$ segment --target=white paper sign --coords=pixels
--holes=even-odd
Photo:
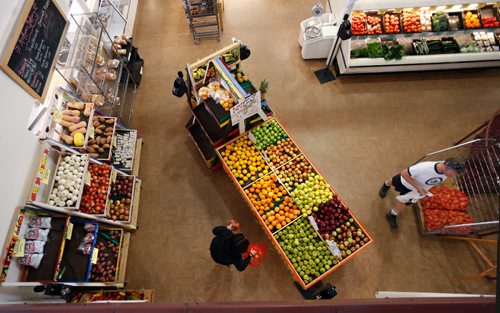
[[[232,107],[230,111],[232,123],[233,126],[241,122],[244,122],[245,119],[261,111],[261,97],[260,92],[253,94],[241,101],[236,106]]]
[[[330,251],[331,251],[334,256],[341,256],[341,252],[339,248],[337,246],[335,242],[331,240],[326,241],[326,242]]]
[[[308,218],[312,227],[317,231],[319,230],[318,226],[317,225],[316,221],[315,221],[313,216],[308,216]]]

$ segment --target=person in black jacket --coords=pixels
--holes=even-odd
[[[253,255],[252,250],[250,253],[244,260],[242,254],[246,252],[250,243],[243,234],[234,234],[231,225],[228,226],[217,226],[212,231],[215,236],[212,241],[210,247],[210,251],[212,258],[216,263],[228,266],[234,265],[238,271],[244,271],[250,262]]]

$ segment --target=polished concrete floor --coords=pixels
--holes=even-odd
[[[253,241],[269,243],[242,198],[223,171],[212,172],[205,165],[184,127],[192,113],[184,100],[172,96],[171,89],[177,72],[185,66],[229,44],[232,36],[239,38],[251,48],[252,56],[241,65],[253,81],[269,80],[270,88],[267,98],[277,117],[359,218],[376,241],[325,280],[337,286],[340,298],[373,298],[376,291],[444,292],[449,293],[495,293],[495,283],[479,280],[458,281],[463,277],[480,273],[486,266],[465,242],[419,236],[413,212],[409,210],[400,216],[400,230],[391,232],[383,216],[393,202],[391,195],[383,200],[377,196],[378,189],[385,178],[420,158],[423,154],[446,147],[477,127],[497,109],[500,96],[500,70],[482,70],[344,78],[321,86],[315,78],[314,71],[322,67],[323,61],[302,61],[298,42],[299,22],[307,17],[315,0],[299,1],[225,0],[224,31],[221,40],[203,40],[198,46],[193,42],[179,1],[167,0],[140,1],[134,32],[134,41],[145,61],[144,75],[137,96],[132,124],[144,139],[140,176],[143,180],[139,217],[140,229],[133,235],[127,269],[128,288],[153,288],[157,302],[284,300],[300,300],[301,296],[293,286],[291,275],[274,250],[269,250],[261,267],[241,273],[213,263],[208,252],[212,227],[234,218],[241,222],[243,232]],[[490,247],[488,253],[496,255],[495,248]]]

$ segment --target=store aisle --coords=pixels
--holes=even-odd
[[[325,280],[337,286],[340,298],[372,298],[377,290],[461,293],[495,293],[495,284],[477,280],[455,283],[460,277],[481,272],[483,264],[464,243],[418,236],[414,214],[409,209],[400,217],[400,230],[390,231],[384,216],[392,197],[382,200],[377,196],[378,189],[385,178],[415,161],[425,153],[446,147],[478,126],[497,109],[500,96],[500,71],[486,70],[345,78],[321,86],[317,81],[313,72],[323,66],[323,61],[303,61],[298,43],[299,22],[309,16],[310,7],[317,1],[282,1],[225,0],[224,31],[221,41],[205,40],[199,45],[194,44],[184,17],[180,1],[149,0],[140,2],[133,40],[145,62],[144,76],[138,92],[132,125],[144,139],[140,176],[144,180],[139,219],[140,229],[133,235],[127,268],[128,288],[154,288],[156,302],[284,300],[301,300],[288,271],[274,250],[270,249],[261,268],[238,272],[213,263],[208,252],[212,227],[234,218],[241,222],[242,230],[251,240],[267,242],[249,209],[223,171],[211,172],[205,165],[184,127],[191,114],[185,99],[172,96],[171,87],[176,75],[185,65],[229,44],[231,37],[236,36],[251,48],[253,55],[241,65],[254,81],[269,80],[270,88],[267,98],[277,117],[364,224],[376,242]]]

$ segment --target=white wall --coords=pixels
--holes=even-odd
[[[34,170],[38,166],[40,147],[36,137],[27,130],[27,124],[34,102],[33,98],[3,72],[0,71],[0,103],[2,111],[0,115],[0,244],[3,249],[14,211],[16,207],[24,205],[32,181]],[[0,54],[4,53],[3,49],[9,39],[11,31],[25,2],[18,0],[0,0],[0,46],[2,50]],[[31,289],[23,290],[19,287],[15,289],[0,286],[0,302],[27,300],[36,298]],[[65,12],[68,12],[69,0],[57,0]]]

